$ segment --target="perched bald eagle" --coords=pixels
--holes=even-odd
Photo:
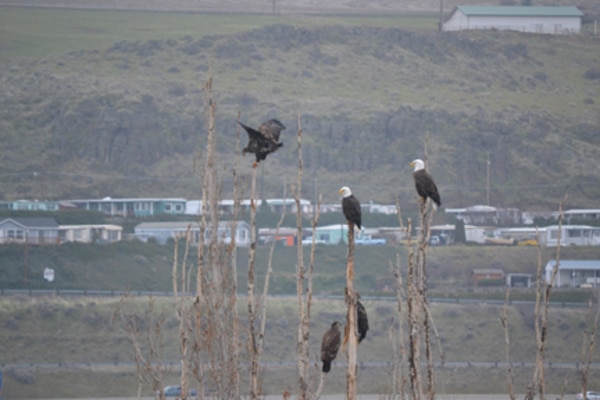
[[[322,339],[321,350],[321,361],[323,362],[322,371],[324,373],[328,373],[331,368],[331,363],[336,357],[341,343],[340,322],[336,321],[332,323],[332,324],[329,330],[325,332]]]
[[[432,177],[425,171],[424,163],[421,159],[417,159],[411,162],[410,166],[414,168],[413,174],[416,190],[418,194],[424,202],[429,198],[434,202],[434,210],[441,205],[441,199],[436,185]]]
[[[279,148],[283,146],[283,143],[279,143],[279,139],[281,131],[287,129],[278,119],[271,119],[261,124],[256,130],[240,122],[238,122],[246,131],[249,138],[248,145],[242,150],[242,154],[250,153],[254,153],[256,158],[256,163],[266,159],[267,155],[275,151]]]
[[[362,303],[358,300],[356,304],[357,316],[357,320],[358,340],[359,344],[366,336],[369,329],[369,325],[366,310]],[[358,295],[357,298],[360,299],[360,295]]]
[[[343,213],[347,221],[357,226],[360,231],[361,227],[361,206],[359,201],[352,193],[349,187],[345,186],[339,189],[339,193],[342,197],[342,201],[341,201]]]

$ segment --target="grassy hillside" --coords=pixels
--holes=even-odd
[[[136,11],[127,12],[106,10],[98,11],[71,9],[24,8],[3,6],[0,15],[0,25],[3,33],[0,48],[0,61],[4,62],[14,58],[23,57],[41,58],[50,55],[63,53],[75,50],[103,50],[122,40],[139,41],[143,42],[155,39],[178,39],[188,35],[198,38],[209,35],[229,35],[280,23],[301,27],[329,25],[359,25],[432,30],[436,28],[437,18],[430,14],[395,15],[391,17],[347,16],[321,16],[307,17],[299,15],[258,15],[238,13],[234,14],[172,13],[163,13]]]
[[[135,395],[136,383],[132,360],[131,343],[110,319],[119,299],[75,299],[51,298],[35,299],[18,297],[0,299],[0,340],[3,344],[4,397],[13,398],[122,397]],[[483,304],[468,305],[448,304],[431,304],[432,316],[438,330],[447,367],[437,369],[438,393],[507,393],[505,367],[455,367],[453,363],[505,362],[504,336],[499,317],[502,307]],[[279,298],[269,302],[264,361],[284,364],[266,365],[264,386],[265,394],[280,394],[286,389],[296,389],[295,354],[296,300]],[[359,393],[389,393],[393,349],[389,337],[393,324],[398,320],[396,303],[365,300],[365,305],[369,314],[371,330],[357,352],[360,364]],[[555,364],[580,362],[584,329],[589,325],[589,313],[584,309],[550,308],[547,361]],[[533,310],[531,305],[516,305],[508,309],[517,392],[524,392],[531,370],[520,366],[521,362],[529,363],[534,360]],[[157,299],[155,310],[166,319],[163,325],[164,362],[174,361],[164,384],[177,382],[178,349],[176,340],[178,323],[173,310],[173,300]],[[310,343],[311,359],[316,359],[321,335],[333,319],[342,319],[346,308],[342,301],[316,299],[312,315]],[[564,388],[568,394],[578,392],[579,378],[577,369],[554,367],[547,369],[547,392],[560,393]],[[325,393],[340,393],[344,391],[345,377],[342,356],[327,379]],[[150,320],[142,316],[149,300],[140,297],[126,307],[127,312],[138,311],[140,327],[148,326]],[[246,306],[241,299],[238,311],[245,327]],[[598,370],[592,369],[590,381],[598,378]],[[144,394],[151,395],[150,387],[145,387]],[[30,363],[46,366],[25,366]],[[436,349],[436,360],[441,357]],[[75,363],[79,366],[64,366]]]
[[[151,243],[147,244],[133,241],[116,243],[108,245],[91,245],[71,243],[60,246],[26,246],[14,245],[0,246],[0,289],[74,289],[164,291],[171,290],[171,274],[173,262],[173,245],[162,246]],[[518,272],[535,274],[537,263],[536,249],[529,247],[446,246],[428,248],[428,259],[429,289],[432,296],[452,297],[456,292],[464,292],[472,288],[470,279],[473,268],[502,268],[505,273]],[[390,295],[395,285],[390,265],[395,262],[398,250],[402,261],[406,263],[406,248],[359,246],[356,250],[356,289],[366,295]],[[344,286],[346,250],[345,246],[318,246],[316,250],[314,291],[319,294],[330,295],[342,295]],[[278,246],[274,252],[272,281],[270,287],[270,294],[292,294],[296,292],[295,268],[297,261],[297,248]],[[561,248],[561,259],[597,259],[597,249],[591,247]],[[248,254],[246,250],[239,248],[237,256],[239,292],[245,294],[246,288]],[[257,279],[260,287],[267,267],[268,247],[259,246],[257,252]],[[43,268],[54,268],[56,275],[55,282],[49,283],[43,279]],[[543,249],[542,258],[543,264],[555,257],[553,249]],[[305,248],[305,264],[309,259],[309,249]],[[498,298],[503,298],[503,289],[499,288]],[[196,259],[193,250],[190,260]]]
[[[203,24],[202,16],[128,14],[125,24],[120,13],[71,11],[6,9],[15,21],[0,45],[6,50],[0,83],[0,132],[4,138],[2,166],[3,198],[37,198],[164,196],[199,197],[199,177],[205,128],[202,87],[212,75],[224,197],[231,197],[231,169],[236,154],[237,116],[252,126],[277,115],[288,128],[282,138],[285,145],[259,169],[262,197],[282,197],[283,185],[295,179],[297,120],[301,116],[306,187],[323,192],[325,201],[336,201],[339,185],[350,183],[362,201],[393,202],[399,197],[403,208],[415,205],[408,162],[423,155],[423,142],[428,142],[429,167],[439,184],[444,205],[456,208],[485,201],[487,152],[491,158],[491,201],[493,205],[534,209],[554,209],[568,191],[566,207],[594,207],[599,193],[598,140],[598,40],[585,34],[564,37],[501,32],[437,33],[432,19],[418,22],[422,29],[390,27],[413,19],[291,18],[216,16],[211,24]],[[34,37],[24,40],[29,25],[49,14]],[[240,161],[238,174],[244,179],[250,174],[248,157]],[[45,57],[32,59],[13,57],[17,49],[27,55],[42,55],[40,48],[49,49]],[[65,47],[64,36],[74,39],[69,52],[60,53]],[[42,35],[44,28],[58,36],[50,44],[51,35]],[[211,28],[223,17],[223,30]],[[83,30],[80,20],[97,29]]]

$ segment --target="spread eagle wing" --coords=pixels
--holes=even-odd
[[[279,120],[275,119],[271,119],[264,122],[259,126],[258,131],[263,134],[267,138],[275,142],[279,141],[281,131],[287,129]]]
[[[249,139],[248,144],[242,151],[243,155],[249,152],[255,154],[256,158],[256,163],[266,159],[267,155],[277,150],[279,147],[283,146],[283,143],[279,143],[259,130],[256,130],[238,121],[238,122],[244,129],[247,133]],[[267,131],[271,131],[268,128]]]

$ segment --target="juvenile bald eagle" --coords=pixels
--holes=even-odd
[[[357,316],[358,341],[359,343],[365,338],[369,329],[369,325],[366,310],[362,303],[358,300],[356,304]],[[358,295],[358,299],[360,299],[360,295]]]
[[[361,227],[361,206],[359,201],[352,193],[349,187],[345,186],[339,189],[339,193],[342,197],[342,201],[341,201],[343,213],[347,221],[357,226],[360,231]]]
[[[256,158],[256,163],[266,159],[267,155],[275,151],[279,148],[283,146],[283,143],[279,143],[279,139],[281,131],[287,129],[278,119],[271,119],[261,124],[256,130],[240,122],[238,122],[246,131],[249,139],[248,144],[242,151],[243,156],[247,153],[254,153]]]
[[[424,163],[421,159],[417,159],[411,162],[410,166],[414,167],[413,178],[414,176],[415,187],[418,194],[424,202],[429,198],[434,202],[434,210],[441,205],[441,199],[436,185],[433,179],[426,171],[424,167]]]
[[[336,321],[332,323],[332,324],[329,330],[325,332],[322,339],[321,350],[321,361],[323,362],[322,371],[324,373],[328,373],[331,368],[331,363],[336,357],[341,343],[340,322]]]

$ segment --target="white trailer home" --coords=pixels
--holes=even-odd
[[[600,260],[560,260],[558,266],[554,284],[556,288],[565,287],[593,287],[595,288],[600,286]],[[551,283],[553,272],[556,265],[556,260],[550,260],[545,267],[545,279],[547,284]]]
[[[551,34],[561,34],[580,33],[581,29],[583,13],[577,7],[563,6],[456,6],[449,17],[442,25],[442,31],[481,30],[507,30],[532,33]]]
[[[596,246],[600,245],[600,227],[596,227],[583,225],[563,225],[561,226],[556,225],[546,227],[540,238],[541,245],[550,247],[559,246]]]

